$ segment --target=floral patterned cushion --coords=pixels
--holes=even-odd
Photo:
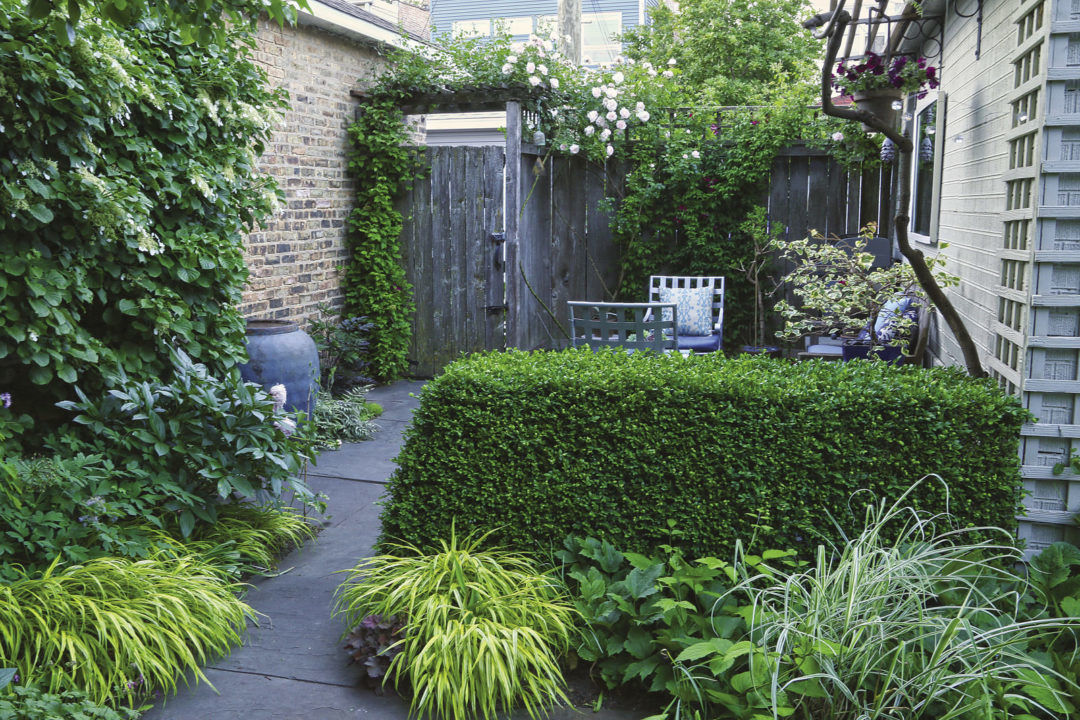
[[[712,311],[713,289],[709,287],[691,288],[683,288],[661,287],[659,293],[659,302],[677,304],[677,331],[679,335],[698,336],[712,335],[713,330]],[[670,322],[671,318],[670,310],[664,309],[662,320]]]

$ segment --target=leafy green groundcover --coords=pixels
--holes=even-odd
[[[646,551],[668,541],[692,555],[729,556],[736,538],[756,538],[765,546],[809,550],[823,540],[840,540],[833,518],[850,537],[871,494],[852,495],[865,487],[877,498],[896,498],[923,476],[936,472],[949,484],[925,483],[910,497],[913,505],[936,512],[948,507],[960,523],[1014,528],[1022,494],[1016,449],[1025,410],[987,381],[973,379],[954,368],[896,368],[872,362],[791,364],[761,358],[675,357],[570,350],[553,352],[479,354],[454,363],[424,388],[382,514],[383,536],[426,545],[448,535],[455,518],[458,528],[496,528],[491,541],[517,548],[555,548],[569,534],[606,539],[629,551]]]

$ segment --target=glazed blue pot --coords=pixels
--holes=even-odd
[[[240,366],[241,376],[245,381],[260,384],[266,392],[275,384],[284,384],[287,393],[286,410],[291,412],[302,411],[310,415],[316,395],[320,373],[318,353],[314,341],[295,322],[272,320],[247,320],[246,340],[249,362]]]

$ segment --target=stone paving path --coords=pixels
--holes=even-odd
[[[144,715],[142,720],[335,720],[342,718],[408,720],[408,705],[391,691],[380,697],[363,686],[359,667],[347,665],[347,657],[341,647],[342,621],[331,618],[332,595],[343,576],[334,573],[351,567],[370,553],[379,531],[377,503],[393,470],[404,430],[418,401],[410,394],[420,392],[421,382],[402,382],[374,389],[368,397],[385,408],[377,422],[380,428],[373,439],[322,454],[308,475],[311,488],[328,496],[328,517],[320,537],[282,560],[278,577],[254,579],[246,601],[263,616],[257,627],[251,627],[244,643],[228,656],[208,663],[203,672],[213,685],[191,683]],[[629,720],[629,715],[608,710],[584,714],[569,708],[553,712],[552,720],[589,717],[598,720]]]

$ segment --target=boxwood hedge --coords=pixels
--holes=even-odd
[[[955,368],[898,368],[871,362],[791,364],[762,358],[676,357],[572,350],[560,352],[511,352],[474,355],[456,362],[424,387],[382,513],[383,537],[425,543],[449,536],[450,529],[497,528],[491,540],[515,547],[549,547],[570,534],[606,538],[623,549],[644,551],[666,542],[696,554],[727,554],[737,538],[756,538],[755,547],[794,547],[806,552],[823,540],[837,538],[859,525],[868,494],[895,498],[922,477],[935,472],[948,483],[923,482],[913,497],[920,508],[952,511],[960,523],[1015,528],[1022,495],[1017,449],[1020,425],[1029,417],[1014,398],[1005,396],[989,381],[970,378]]]

